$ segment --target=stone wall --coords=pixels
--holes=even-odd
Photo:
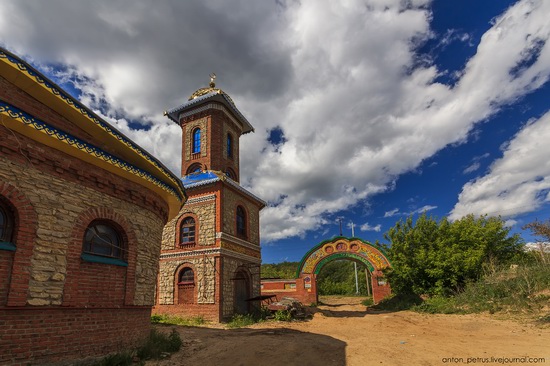
[[[215,244],[216,222],[216,194],[206,194],[208,195],[194,197],[190,198],[177,216],[166,225],[163,231],[162,246],[162,251],[173,250],[179,250],[178,246],[179,226],[180,221],[186,216],[191,213],[196,220],[198,227],[198,246],[210,246]]]
[[[242,194],[238,194],[233,190],[229,188],[224,188],[223,193],[224,200],[223,207],[223,232],[236,236],[236,210],[238,205],[243,206],[246,210],[247,214],[248,236],[247,241],[260,246],[259,225],[259,210],[258,206],[247,199]]]
[[[195,299],[197,304],[211,304],[215,303],[216,268],[216,258],[209,256],[203,256],[199,257],[172,258],[161,260],[160,264],[158,285],[159,289],[159,304],[164,305],[177,305],[176,292],[177,275],[180,269],[187,266],[193,269],[195,274],[195,291],[196,295]]]
[[[234,283],[233,279],[237,270],[242,269],[249,274],[250,282],[250,297],[260,296],[260,265],[246,261],[246,260],[225,256],[223,260],[223,271],[222,276],[223,280],[222,285],[223,298],[222,309],[222,317],[226,319],[231,317],[234,313]]]
[[[31,202],[37,215],[36,230],[37,237],[34,246],[31,262],[27,303],[31,305],[61,305],[63,301],[64,286],[67,275],[67,265],[70,246],[77,246],[77,253],[81,253],[83,237],[73,238],[73,232],[80,214],[90,208],[108,207],[127,219],[136,241],[128,244],[136,247],[139,265],[135,270],[135,283],[129,285],[135,287],[134,298],[130,302],[135,305],[154,305],[154,280],[158,265],[159,246],[163,221],[154,213],[122,200],[107,196],[92,189],[45,174],[30,164],[25,167],[13,163],[0,156],[0,181],[9,182],[26,195]]]

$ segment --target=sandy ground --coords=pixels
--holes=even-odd
[[[268,322],[257,324],[251,327],[232,330],[202,327],[176,327],[185,343],[180,351],[164,361],[148,361],[147,366],[190,365],[298,365],[302,366],[313,365],[319,366],[340,365],[356,366],[375,365],[442,365],[481,364],[488,365],[511,364],[550,364],[550,327],[541,328],[532,324],[508,320],[500,320],[485,315],[425,315],[407,311],[399,312],[375,312],[364,307],[355,298],[325,298],[311,320],[296,322]],[[162,331],[169,331],[171,327],[161,327]]]

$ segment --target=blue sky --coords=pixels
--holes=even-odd
[[[32,63],[179,174],[181,150],[179,128],[162,116],[163,111],[181,104],[194,90],[207,85],[210,72],[218,74],[217,85],[227,92],[257,131],[241,138],[241,184],[270,203],[261,215],[263,262],[298,261],[310,247],[339,233],[338,217],[342,217],[344,235],[351,236],[350,222],[355,224],[355,235],[370,241],[383,240],[383,233],[400,219],[424,211],[437,217],[449,216],[454,219],[469,213],[499,215],[527,241],[534,240],[520,227],[531,220],[550,218],[550,143],[550,83],[550,28],[546,15],[550,13],[548,0],[493,1],[399,0],[298,1],[189,1],[137,2],[128,0],[83,2],[7,0],[0,3],[0,44]]]

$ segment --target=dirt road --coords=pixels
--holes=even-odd
[[[321,366],[338,365],[358,366],[373,365],[450,365],[473,364],[495,365],[504,364],[550,364],[550,327],[542,328],[513,321],[499,320],[484,315],[425,315],[407,311],[403,312],[385,313],[369,311],[356,300],[354,304],[350,304],[350,298],[333,298],[332,300],[324,299],[325,305],[321,306],[310,321],[286,323],[282,322],[268,322],[257,324],[249,328],[232,330],[197,327],[177,327],[185,343],[183,349],[168,360],[148,362],[148,366],[189,365],[298,365],[302,366],[311,365]],[[172,328],[159,327],[165,331]]]

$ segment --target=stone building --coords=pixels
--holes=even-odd
[[[227,94],[215,87],[213,74],[209,87],[196,90],[186,103],[164,114],[182,127],[182,180],[189,199],[177,216],[166,224],[163,234],[155,313],[189,316],[200,316],[217,321],[229,318],[236,313],[246,313],[252,311],[253,303],[246,300],[260,295],[260,265],[261,261],[259,223],[259,212],[265,206],[264,202],[240,186],[239,143],[240,136],[253,131],[253,127],[241,113]]]
[[[151,308],[154,303],[156,282],[163,226],[177,215],[186,198],[182,182],[154,158],[21,59],[0,48],[0,365],[43,365],[53,363],[72,363],[74,359],[100,356],[136,345],[149,334]]]

